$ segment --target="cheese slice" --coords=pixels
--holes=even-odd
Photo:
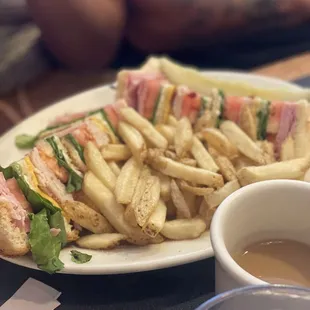
[[[30,183],[31,189],[38,193],[39,195],[47,200],[56,207],[60,209],[61,209],[58,203],[52,198],[43,192],[39,187],[39,183],[37,178],[34,172],[35,168],[32,163],[28,155],[24,157],[24,162],[27,168],[28,177],[32,178],[31,179]]]
[[[92,116],[88,119],[100,130],[104,132],[108,135],[110,139],[113,144],[118,143],[118,140],[110,128],[108,123],[105,121]]]

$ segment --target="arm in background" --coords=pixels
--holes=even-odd
[[[27,0],[28,6],[33,19],[39,27],[42,33],[42,38],[48,48],[60,62],[74,69],[98,69],[109,64],[113,59],[121,41],[126,18],[126,13],[124,0]]]
[[[293,26],[310,20],[310,0],[168,0],[128,0],[129,8],[129,20],[126,34],[128,39],[133,45],[144,53],[157,52],[169,52],[183,50],[203,49],[216,43],[225,43],[239,38],[246,35],[255,35],[256,31],[267,30],[275,27],[282,28]]]

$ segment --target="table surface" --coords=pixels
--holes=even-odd
[[[0,305],[6,301],[21,285],[27,278],[32,277],[49,285],[62,292],[62,295],[59,299],[61,303],[60,310],[83,309],[87,310],[108,309],[116,310],[121,309],[151,310],[156,309],[186,310],[195,308],[213,295],[214,287],[214,259],[210,258],[202,261],[168,269],[124,275],[92,276],[63,275],[59,274],[51,276],[42,272],[23,268],[4,261],[0,261],[1,278],[0,283]],[[39,84],[28,89],[19,90],[14,94],[0,100],[0,116],[4,114],[1,108],[5,105],[18,107],[18,112],[6,122],[1,121],[0,133],[12,126],[11,122],[17,122],[34,111],[50,103],[77,92],[113,80],[114,72],[109,72],[103,75],[75,75],[65,72],[54,72]],[[286,61],[254,70],[255,73],[278,77],[288,80],[298,80],[300,85],[310,87],[310,67],[296,70],[301,64],[310,63],[310,53]],[[309,78],[305,78],[308,74]]]

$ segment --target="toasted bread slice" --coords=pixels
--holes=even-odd
[[[12,222],[11,211],[11,207],[9,203],[0,201],[0,253],[6,256],[22,256],[28,253],[29,249],[28,239],[27,234],[25,230],[16,226]]]

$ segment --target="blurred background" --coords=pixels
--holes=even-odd
[[[182,0],[74,0],[70,1],[58,0],[0,0],[0,133],[46,105],[78,92],[114,81],[116,71],[121,67],[137,67],[151,54],[165,54],[182,62],[203,68],[214,69],[246,70],[274,76],[289,80],[305,76],[310,73],[310,1],[306,0]],[[293,60],[281,61],[293,57]]]

